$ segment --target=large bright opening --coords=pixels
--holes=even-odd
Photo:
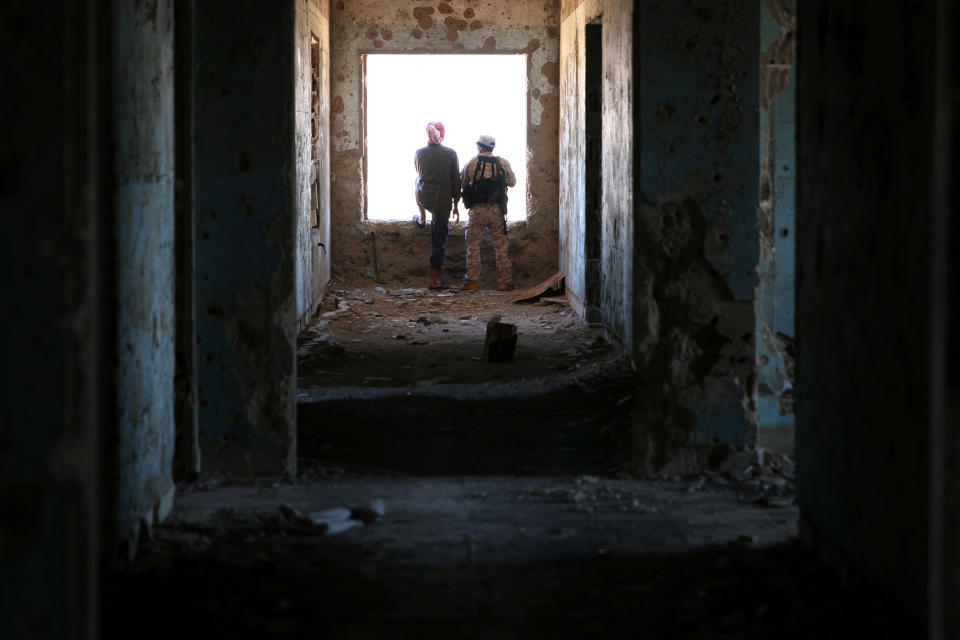
[[[365,59],[366,81],[365,121],[367,156],[367,220],[409,220],[418,212],[414,196],[416,173],[414,169],[414,152],[427,144],[426,122],[442,121],[447,132],[443,144],[456,150],[461,169],[476,153],[476,141],[481,134],[493,135],[497,142],[494,153],[508,160],[517,178],[517,185],[509,190],[508,221],[526,219],[526,110],[526,56],[521,54],[368,54]]]

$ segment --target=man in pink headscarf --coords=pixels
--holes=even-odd
[[[455,151],[441,144],[445,134],[445,128],[441,122],[429,122],[426,127],[428,138],[428,145],[416,151],[415,158],[415,168],[417,172],[416,189],[416,201],[420,211],[419,226],[425,226],[425,210],[429,210],[432,216],[431,227],[431,241],[430,270],[428,284],[428,289],[444,289],[448,286],[439,280],[440,270],[443,262],[449,227],[449,220],[452,208],[456,221],[459,221],[460,175],[457,155]]]

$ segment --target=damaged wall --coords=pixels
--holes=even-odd
[[[644,383],[637,400],[636,462],[641,471],[668,473],[695,469],[699,460],[673,458],[685,445],[740,444],[755,438],[753,395],[753,295],[757,266],[759,1],[717,0],[692,6],[649,0],[640,3],[598,2],[565,2],[561,67],[564,112],[561,262],[570,272],[574,296],[583,296],[585,265],[579,253],[584,242],[583,137],[578,131],[583,117],[584,27],[596,14],[603,14],[603,137],[602,319],[609,332],[629,347]]]
[[[298,329],[302,329],[316,310],[330,278],[330,210],[329,133],[329,0],[296,0],[295,47],[295,100],[297,224],[296,286]],[[317,90],[316,103],[318,123],[315,150],[313,132],[314,86]],[[312,57],[315,53],[318,57],[317,76],[315,81]],[[317,39],[316,48],[311,45],[312,37]],[[310,166],[316,157],[316,169]]]
[[[796,454],[798,499],[807,540],[824,549],[839,548],[847,559],[893,589],[922,617],[926,607],[930,463],[931,271],[933,139],[933,99],[936,20],[934,3],[811,0],[798,3],[798,113],[797,328],[798,333]]]
[[[411,192],[397,195],[399,203],[410,211],[404,222],[362,222],[363,177],[362,172],[360,56],[364,52],[525,52],[528,56],[528,80],[527,167],[528,173],[527,220],[510,224],[510,241],[515,283],[521,287],[551,275],[557,268],[558,167],[557,162],[558,102],[559,0],[529,0],[521,3],[504,0],[464,0],[406,5],[365,0],[332,0],[331,107],[331,194],[333,223],[332,246],[334,275],[348,283],[363,284],[375,279],[382,281],[420,282],[426,277],[430,244],[428,233],[415,227],[408,218],[418,211]],[[443,277],[451,282],[461,280],[465,270],[464,222],[452,227]],[[485,243],[482,286],[493,286],[497,281],[488,239]],[[524,200],[519,194],[511,195],[511,207]],[[523,160],[508,158],[514,166]],[[470,158],[459,158],[462,165]],[[410,150],[411,164],[415,149]]]
[[[0,41],[5,55],[0,60],[0,85],[9,99],[0,100],[0,120],[6,125],[0,141],[0,272],[4,295],[0,308],[0,347],[5,375],[0,390],[0,638],[18,638],[24,630],[36,638],[98,639],[100,435],[105,418],[100,401],[110,388],[102,380],[111,374],[103,364],[104,294],[99,252],[110,255],[99,226],[104,218],[99,172],[102,140],[97,127],[99,47],[110,35],[99,33],[101,2],[79,0],[66,3],[4,3],[0,8]]]
[[[106,546],[114,542],[127,546],[126,555],[133,556],[141,528],[163,519],[172,507],[174,488],[172,469],[174,449],[174,244],[173,0],[163,0],[150,4],[114,3],[112,11],[112,100],[110,118],[113,128],[113,194],[115,254],[113,264],[116,312],[115,340],[116,374],[116,441],[106,443],[109,484],[117,493],[108,497],[115,502],[112,531],[106,532]]]
[[[757,269],[758,279],[755,296],[756,320],[757,417],[759,442],[769,448],[792,454],[793,447],[795,331],[794,325],[795,199],[795,48],[794,0],[765,0],[761,4],[760,170],[761,174],[758,220],[760,255]]]
[[[197,317],[199,410],[204,471],[218,470],[248,476],[294,474],[296,470],[295,342],[297,326],[296,257],[302,182],[297,182],[294,103],[295,7],[293,0],[265,3],[248,0],[228,4],[202,3],[196,7],[196,117]]]

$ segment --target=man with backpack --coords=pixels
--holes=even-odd
[[[485,229],[489,229],[493,243],[498,274],[498,290],[509,291],[513,289],[511,260],[508,251],[509,247],[506,235],[506,188],[515,186],[516,178],[508,161],[501,157],[492,156],[496,141],[491,135],[481,135],[477,141],[478,155],[470,160],[461,172],[462,198],[468,210],[468,222],[465,233],[467,266],[464,280],[460,287],[460,291],[476,291],[481,269],[480,249]]]

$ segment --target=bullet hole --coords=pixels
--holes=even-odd
[[[709,102],[710,105],[714,105],[718,103],[722,98],[721,94],[716,93],[714,94],[713,94]]]
[[[696,36],[689,38],[684,42],[683,48],[688,52],[693,52],[697,47],[699,38]]]
[[[694,118],[694,122],[699,125],[704,125],[708,123],[708,120],[705,115],[701,114],[697,114]]]
[[[787,166],[785,164],[782,168],[782,171],[786,172],[790,170],[791,169]]]
[[[439,13],[444,14],[448,14],[453,13],[453,9],[450,5],[445,2],[440,2],[437,7]]]
[[[789,229],[787,228],[782,228],[780,231],[780,237],[783,238],[787,238],[789,235]]]
[[[209,240],[210,238],[209,232],[205,231],[201,231],[201,239],[204,240]]]
[[[213,210],[212,209],[209,213],[209,215],[211,219],[216,219],[217,217],[217,212]]]
[[[676,149],[673,143],[669,142],[665,142],[662,146],[662,154],[669,156],[675,155]]]
[[[382,48],[384,45],[383,41],[377,40],[373,42],[374,47],[377,48]]]
[[[373,40],[377,37],[377,33],[378,33],[376,28],[371,27],[366,31],[365,35],[368,40]]]
[[[208,306],[206,311],[209,316],[214,317],[221,317],[224,315],[224,311],[220,306],[213,305]]]
[[[213,363],[215,359],[215,354],[212,352],[207,352],[204,357],[205,362],[209,364],[209,363]]]
[[[250,170],[251,165],[251,161],[249,157],[245,151],[242,151],[237,154],[234,163],[235,168],[238,173],[245,173]]]
[[[464,10],[463,14],[464,18],[468,19],[472,19],[475,15],[475,12],[473,8],[468,8]]]
[[[675,115],[677,110],[675,106],[671,103],[663,103],[658,106],[658,113],[666,119],[670,119]]]
[[[203,274],[201,279],[205,282],[209,280],[209,278],[208,274]]]
[[[723,176],[721,172],[715,172],[712,177],[712,179],[715,184],[719,184],[723,182]]]
[[[382,36],[384,40],[389,41],[392,39],[392,31],[388,29],[383,29],[382,32]]]
[[[752,335],[751,333],[746,333],[741,336],[741,340],[746,343],[750,342]]]

